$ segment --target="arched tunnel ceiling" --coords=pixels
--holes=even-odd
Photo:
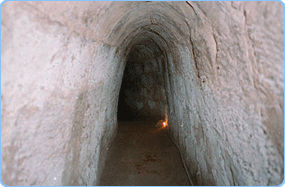
[[[145,47],[150,48],[153,50],[159,50],[161,53],[166,54],[170,47],[169,46],[166,40],[162,39],[164,38],[162,37],[156,33],[151,32],[147,31],[143,31],[134,36],[134,37],[130,42],[128,46],[127,45],[124,51],[124,54],[127,55],[134,49],[137,48],[136,46],[144,45]]]
[[[162,2],[155,2],[149,3],[141,3],[135,6],[130,9],[121,17],[117,20],[116,24],[113,25],[112,29],[110,28],[111,31],[108,35],[107,42],[113,45],[119,46],[120,48],[124,49],[132,43],[136,43],[136,40],[140,40],[141,37],[145,37],[146,33],[150,34],[153,33],[152,37],[157,43],[161,43],[158,38],[158,36],[162,38],[169,45],[174,45],[174,43],[182,44],[186,42],[185,38],[190,32],[184,16],[172,5],[168,3]],[[112,23],[108,22],[108,24],[114,24]],[[101,27],[104,28],[105,26]]]

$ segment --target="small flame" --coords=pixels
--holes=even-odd
[[[166,112],[165,114],[165,119],[163,120],[158,121],[156,125],[157,128],[158,126],[160,130],[166,128],[168,125],[168,116]]]
[[[163,128],[166,128],[164,127],[168,126],[168,116],[165,112],[166,116],[166,118],[164,122],[161,124],[163,124]]]

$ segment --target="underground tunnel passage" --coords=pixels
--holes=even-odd
[[[118,107],[118,121],[133,120],[145,120],[149,118],[158,119],[163,119],[166,112],[165,77],[165,57],[162,51],[158,45],[150,38],[148,38],[137,42],[139,43],[134,45],[127,56],[127,61],[123,77],[119,96]]]
[[[111,165],[107,157],[118,148],[118,158],[130,151],[119,150],[120,146],[131,145],[140,161],[124,159],[127,166],[116,171],[120,174],[124,173],[124,169],[133,168],[150,178],[154,184],[177,181],[182,185],[279,185],[284,179],[284,11],[278,2],[169,2],[7,2],[2,5],[1,17],[1,179],[5,185],[90,185],[99,185],[104,179],[104,169]],[[161,169],[157,164],[165,161],[163,156],[171,156],[170,151],[164,154],[157,154],[158,145],[167,149],[175,149],[170,163],[182,166],[174,174],[170,172],[167,179],[156,178]],[[168,126],[162,130],[154,125],[160,120],[166,119],[166,114],[168,118]],[[125,180],[135,184],[136,177],[143,186],[144,179],[132,174]],[[145,166],[153,162],[157,170],[144,170]],[[133,122],[137,125],[137,130],[130,130]],[[128,135],[127,139],[120,140],[122,134]],[[142,150],[139,149],[144,142],[147,148]],[[155,152],[140,154],[143,150]]]
[[[140,39],[134,39],[136,42],[131,48],[127,58],[118,101],[118,130],[116,136],[108,149],[109,151],[99,184],[101,186],[111,186],[116,185],[123,186],[127,185],[154,186],[160,185],[167,186],[171,185],[182,186],[188,186],[191,184],[183,167],[183,163],[176,145],[171,140],[168,135],[167,120],[167,108],[165,90],[165,68],[166,58],[162,50],[158,45],[153,38],[148,36],[151,33],[148,31],[140,35]]]

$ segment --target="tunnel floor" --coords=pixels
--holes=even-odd
[[[190,185],[186,174],[183,165],[178,149],[169,138],[166,130],[155,126],[156,121],[133,121],[131,122],[119,122],[119,125],[117,134],[110,146],[99,184],[101,186],[122,186],[126,185],[139,186],[156,186],[160,185],[167,186],[172,185],[179,186]]]

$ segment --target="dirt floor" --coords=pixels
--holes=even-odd
[[[173,185],[177,186],[190,185],[182,163],[181,157],[177,148],[172,142],[168,136],[166,129],[155,127],[155,122],[144,122],[134,121],[132,122],[119,122],[119,126],[117,134],[110,146],[108,154],[99,185],[104,186],[104,185],[113,186],[121,185],[144,186],[157,186],[161,185],[166,186]]]

